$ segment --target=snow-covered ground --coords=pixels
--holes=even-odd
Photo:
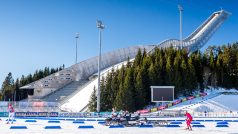
[[[205,126],[205,128],[195,128],[194,126],[193,131],[191,131],[185,130],[186,124],[185,126],[185,122],[182,122],[181,127],[177,128],[158,127],[148,128],[129,127],[121,128],[110,128],[107,126],[100,125],[97,121],[86,121],[84,122],[86,123],[81,125],[92,125],[95,127],[92,129],[80,129],[77,127],[81,124],[77,124],[72,123],[72,121],[62,121],[61,119],[60,123],[48,123],[48,120],[37,120],[37,122],[31,122],[33,123],[25,122],[25,119],[16,119],[16,123],[15,121],[14,124],[6,124],[6,118],[2,118],[2,121],[0,121],[0,126],[1,128],[0,133],[5,134],[67,134],[120,134],[176,134],[174,133],[181,134],[179,133],[186,134],[211,134],[238,133],[238,122],[228,122],[228,128],[217,128],[216,125],[217,122],[213,121],[203,122],[199,122]],[[44,129],[45,126],[53,126],[53,125],[63,127],[60,129]],[[10,129],[11,126],[25,126],[28,128],[26,129]],[[233,119],[238,120],[237,118],[219,118],[219,120],[235,120]],[[163,118],[161,119],[180,120],[185,118]],[[211,120],[218,120],[217,118],[206,118],[204,119]],[[195,120],[199,119],[200,120],[204,120],[201,118],[195,118]]]
[[[233,112],[233,113],[238,111],[238,105],[235,104],[235,102],[238,102],[238,94],[237,90],[228,90],[221,89],[217,90],[208,90],[208,95],[204,97],[201,97],[190,100],[171,107],[166,110],[184,110],[192,112],[204,112],[223,113],[228,113]],[[225,94],[225,93],[229,93],[230,94]]]

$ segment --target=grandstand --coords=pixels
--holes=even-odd
[[[20,88],[23,90],[32,90],[33,94],[28,96],[28,99],[23,101],[34,102],[42,102],[45,106],[49,107],[48,102],[55,102],[52,108],[55,110],[55,108],[60,108],[60,110],[65,111],[73,112],[86,111],[87,109],[88,102],[94,86],[97,88],[97,61],[98,57],[94,57],[75,64],[70,67],[29,84]],[[128,56],[132,60],[134,59],[139,49],[143,50],[144,49],[148,52],[152,52],[156,47],[161,48],[166,48],[171,46],[176,49],[179,49],[181,45],[190,52],[196,51],[205,45],[206,43],[225,20],[229,17],[230,13],[223,10],[215,12],[198,28],[190,35],[179,44],[179,40],[173,39],[166,40],[158,44],[148,45],[142,45],[129,47],[116,50],[103,54],[101,63],[102,76],[105,76],[113,68],[119,68],[127,62]],[[32,103],[32,107],[39,104],[37,103]]]

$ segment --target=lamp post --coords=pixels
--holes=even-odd
[[[75,64],[77,64],[77,51],[78,47],[77,42],[78,44],[79,33],[76,33],[75,40],[76,38],[76,55]]]
[[[98,83],[97,98],[97,112],[100,112],[100,76],[101,62],[101,33],[104,28],[104,26],[100,20],[97,20],[97,27],[99,30],[99,49],[98,64]]]
[[[183,48],[182,39],[182,13],[183,9],[181,5],[179,3],[178,7],[180,14],[180,48],[182,49]]]

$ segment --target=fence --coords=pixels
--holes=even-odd
[[[60,112],[59,105],[57,102],[45,102],[41,101],[35,102],[14,102],[0,101],[0,112],[8,112],[8,107],[9,103],[13,104],[13,106],[16,112],[30,112],[28,111],[33,112]]]

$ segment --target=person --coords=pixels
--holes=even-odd
[[[8,108],[9,114],[7,122],[8,125],[10,120],[12,125],[13,124],[14,118],[14,109],[12,105],[13,104],[9,104]]]
[[[207,114],[207,111],[206,110],[204,112],[206,118]]]
[[[185,128],[191,131],[192,130],[191,123],[193,118],[192,118],[191,114],[186,111],[185,116],[186,116],[186,120],[187,128]]]

